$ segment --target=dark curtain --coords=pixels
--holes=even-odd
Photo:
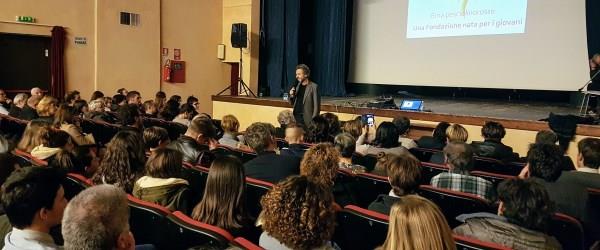
[[[352,0],[262,0],[261,34],[261,42],[259,66],[260,84],[259,88],[264,91],[264,95],[281,96],[283,92],[287,92],[295,82],[295,66],[300,63],[307,63],[311,69],[311,79],[319,85],[320,95],[340,96],[345,95],[345,88],[348,66],[352,19]]]
[[[58,98],[62,98],[65,93],[65,76],[64,59],[65,39],[66,33],[64,28],[60,26],[55,26],[52,30],[51,44],[50,55],[51,81],[50,86],[50,95]]]

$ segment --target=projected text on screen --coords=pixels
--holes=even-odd
[[[487,35],[504,34],[516,34],[525,32],[527,12],[527,0],[413,0],[409,0],[407,27],[407,38],[425,38],[459,36]]]

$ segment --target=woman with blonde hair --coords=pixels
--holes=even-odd
[[[36,107],[36,111],[39,117],[36,119],[48,121],[49,123],[53,123],[54,121],[54,116],[58,109],[58,100],[55,98],[51,96],[44,96],[39,102]]]
[[[224,132],[223,136],[218,142],[223,145],[231,147],[236,148],[243,144],[243,136],[239,135],[239,129],[240,125],[238,120],[234,115],[229,114],[222,117],[221,126]]]
[[[446,130],[446,143],[457,142],[459,142],[466,143],[466,142],[468,138],[468,132],[462,125],[458,124],[451,124]],[[437,152],[433,154],[432,155],[429,161],[429,162],[438,164],[442,164],[446,161],[445,160],[443,152]]]
[[[392,206],[387,237],[383,245],[376,249],[381,250],[423,249],[449,250],[455,250],[456,248],[451,229],[449,227],[446,220],[438,207],[432,202],[424,198],[414,195],[403,196],[402,201],[397,202]]]
[[[29,153],[33,150],[32,149],[47,142],[51,125],[52,124],[42,120],[33,120],[28,123],[22,136],[16,148],[22,151]]]

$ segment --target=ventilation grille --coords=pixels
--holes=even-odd
[[[135,26],[139,26],[140,22],[140,15],[135,13],[124,12],[120,12],[120,24],[125,25]]]

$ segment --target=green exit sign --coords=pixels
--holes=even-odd
[[[17,22],[21,22],[34,23],[36,22],[36,19],[34,17],[28,16],[17,16],[16,19]]]

